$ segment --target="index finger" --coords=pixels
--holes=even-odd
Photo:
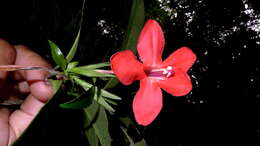
[[[19,71],[19,73],[23,79],[27,81],[29,83],[30,87],[31,94],[36,98],[42,102],[46,102],[51,98],[53,94],[52,92],[52,88],[48,82],[47,78],[48,74],[49,73],[43,70],[22,70],[24,71]],[[16,48],[17,56],[15,61],[15,65],[31,66],[35,66],[51,68],[47,61],[46,61],[40,56],[26,47],[21,45],[16,45],[15,48]]]
[[[10,45],[9,43],[4,40],[0,39],[0,65],[6,65],[13,64],[15,62],[16,52],[15,48]],[[3,83],[7,75],[7,72],[1,71],[0,72],[0,88]]]

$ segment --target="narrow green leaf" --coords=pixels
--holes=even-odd
[[[98,116],[99,112],[100,104],[99,104],[95,101],[93,101],[91,105],[83,109],[85,114],[86,114],[86,110],[88,110],[88,114],[85,118],[84,125],[84,129],[87,129],[93,126],[93,122],[94,124]]]
[[[102,63],[92,64],[84,66],[76,67],[79,68],[84,69],[91,70],[104,67],[110,66],[110,63],[108,62],[104,62]]]
[[[82,68],[80,67],[76,67],[68,71],[70,72],[85,76],[90,77],[114,77],[114,75],[101,73],[94,70]]]
[[[59,89],[62,83],[62,80],[55,80],[49,79],[49,81],[51,84],[53,89],[53,93],[56,94],[56,93]]]
[[[69,91],[67,93],[68,96],[74,97],[78,97],[82,94],[78,93]]]
[[[72,61],[74,62],[70,62],[67,67],[67,71],[77,66],[79,63],[78,61]]]
[[[145,140],[144,137],[143,139],[135,143],[134,146],[148,146],[148,145]]]
[[[95,89],[93,86],[91,89],[86,92],[86,94],[84,94],[68,102],[61,104],[60,105],[61,108],[76,109],[82,109],[90,105],[92,102],[95,95]]]
[[[102,95],[101,96],[102,91],[96,87],[95,88],[95,93],[94,100],[98,102],[101,105],[105,107],[108,111],[113,112],[115,111],[106,101]],[[78,77],[73,76],[72,79],[78,84],[82,87],[83,87],[84,90],[87,91],[91,88],[94,87],[93,85],[83,80],[78,78]]]
[[[95,100],[106,109],[111,112],[115,112],[115,111],[106,101],[105,99],[104,101],[104,97],[100,96],[99,97],[95,96],[94,99]]]
[[[67,63],[66,59],[64,58],[63,54],[57,45],[53,42],[49,40],[48,41],[51,51],[52,57],[56,64],[62,68],[64,70],[65,70]]]
[[[120,81],[116,78],[111,78],[107,83],[104,88],[105,89],[109,89],[115,87],[119,82]]]
[[[115,110],[109,105],[101,94],[101,89],[100,89],[97,87],[95,87],[95,93],[96,91],[94,99],[95,100],[101,105],[109,111],[111,112],[115,112]]]
[[[91,78],[93,82],[93,84],[95,84],[97,80],[97,79],[98,78],[95,77]]]
[[[93,126],[89,127],[85,132],[85,134],[88,140],[90,146],[99,146],[99,140],[95,132],[95,130]]]
[[[108,120],[104,108],[100,107],[94,102],[92,102],[94,103],[90,106],[84,109],[85,114],[88,119],[93,119],[94,116],[95,118],[95,120],[91,122],[94,129],[95,133],[97,136],[102,146],[111,146],[111,142],[112,140],[108,128],[109,130],[108,124]],[[97,114],[95,111],[96,107],[97,108],[99,107],[99,111]]]
[[[103,99],[108,103],[113,105],[117,105],[118,103],[116,101],[106,98]]]
[[[73,44],[67,56],[66,55],[67,62],[70,62],[72,60],[76,53],[78,46],[80,36],[81,30],[81,28],[79,28],[77,35]]]
[[[85,0],[83,0],[83,2],[81,12],[81,16],[79,24],[79,29],[77,35],[71,48],[69,52],[66,57],[66,60],[69,62],[73,59],[77,51],[78,46],[81,32],[81,29],[83,21],[84,12],[85,4]]]
[[[121,100],[121,97],[118,96],[107,91],[103,89],[101,89],[101,93],[100,94],[105,97],[111,99],[117,100]]]
[[[74,76],[70,77],[78,84],[82,87],[83,87],[84,90],[87,91],[92,87],[93,87],[93,85],[83,80],[78,78],[79,77]]]
[[[120,128],[126,137],[131,146],[135,144],[134,143],[133,139],[129,136],[127,132],[127,128],[122,126],[120,126]]]
[[[126,34],[124,38],[124,40],[122,44],[122,49],[128,49],[134,51],[132,52],[136,52],[137,41],[139,36],[139,34],[141,31],[142,30],[145,18],[144,11],[144,4],[143,0],[133,0],[128,24]]]

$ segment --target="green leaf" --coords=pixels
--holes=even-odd
[[[85,76],[90,77],[115,77],[114,75],[101,73],[94,70],[82,68],[83,67],[76,67],[68,71],[70,72]]]
[[[81,29],[80,27],[74,42],[67,56],[66,55],[67,62],[70,62],[72,60],[76,53],[78,46],[80,36],[81,30]]]
[[[133,1],[131,9],[130,16],[127,28],[126,34],[124,38],[123,44],[122,45],[122,49],[128,49],[134,51],[132,52],[136,52],[137,41],[139,36],[139,34],[141,31],[142,30],[145,18],[144,11],[144,4],[143,0],[133,0]]]
[[[121,97],[118,96],[107,91],[103,89],[101,89],[101,93],[100,94],[105,97],[111,99],[117,100],[121,100]]]
[[[56,93],[59,89],[62,83],[62,80],[55,80],[49,79],[49,81],[51,84],[53,89],[53,93],[56,94]]]
[[[100,107],[99,106],[96,102],[93,102],[92,105],[84,109],[85,114],[88,120],[89,119],[91,121],[91,125],[93,128],[102,146],[111,146],[111,142],[112,140],[108,128],[109,130],[108,124],[108,120],[104,108]],[[99,109],[99,111],[97,114],[96,109]]]
[[[94,124],[98,116],[99,112],[100,105],[95,101],[93,101],[90,106],[87,107],[83,109],[85,114],[86,114],[86,110],[88,110],[88,116],[84,117],[86,118],[84,124],[84,128],[87,129],[93,126],[93,122]]]
[[[101,93],[103,93],[104,94],[102,90],[103,89],[97,89],[99,88],[95,87],[95,93],[94,100],[96,101],[101,105],[109,111],[112,112],[116,111],[106,102],[106,101],[102,95]],[[85,81],[78,78],[79,77],[72,76],[73,80],[82,87],[83,87],[84,90],[87,91],[91,88],[94,87],[93,85]],[[107,94],[106,92],[106,96],[108,96]],[[116,98],[118,97],[114,97],[112,98]],[[110,94],[109,96],[111,96]]]
[[[86,94],[84,94],[68,102],[61,104],[60,105],[61,108],[76,109],[82,109],[90,105],[92,102],[95,95],[95,89],[93,86],[91,89],[86,92]]]
[[[106,98],[104,98],[105,101],[110,104],[117,105],[117,102],[113,100]]]
[[[77,67],[83,69],[91,70],[104,67],[110,66],[110,63],[108,62],[104,62],[102,63],[92,64],[84,66]]]
[[[107,100],[103,100],[105,99],[101,96],[97,97],[99,96],[95,96],[94,99],[95,100],[106,109],[111,112],[115,112],[115,110],[105,101]]]
[[[131,146],[135,144],[134,143],[133,139],[129,136],[127,132],[127,128],[126,128],[122,126],[120,126],[120,128],[126,137],[129,142]]]
[[[101,105],[109,111],[111,112],[115,112],[115,110],[109,105],[101,94],[101,90],[103,90],[98,88],[98,87],[95,87],[95,93],[96,91],[94,99],[95,100]]]
[[[77,66],[79,63],[78,61],[72,61],[74,62],[70,62],[67,67],[67,71]]]
[[[95,132],[95,130],[93,126],[89,127],[85,132],[85,134],[88,140],[90,146],[99,146],[99,140]]]
[[[148,146],[148,144],[146,142],[144,138],[142,140],[135,143],[134,146]]]
[[[81,32],[81,29],[83,21],[84,12],[85,4],[85,0],[83,0],[83,2],[81,12],[81,16],[79,24],[79,29],[77,35],[71,48],[69,52],[66,57],[66,60],[69,62],[73,59],[77,51],[78,46]]]
[[[78,84],[86,91],[88,91],[92,86],[93,88],[93,85],[83,80],[78,78],[79,77],[74,76],[70,77]]]
[[[116,78],[111,78],[107,83],[104,88],[104,89],[108,89],[113,88],[119,83],[119,80]]]
[[[65,70],[67,63],[66,59],[64,58],[63,54],[57,45],[53,42],[49,40],[48,41],[51,51],[52,57],[56,64],[62,68],[64,70]]]

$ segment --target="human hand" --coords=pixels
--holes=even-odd
[[[0,146],[4,146],[11,145],[22,133],[28,126],[33,119],[46,102],[53,96],[52,88],[49,83],[46,79],[48,75],[47,71],[37,70],[24,70],[12,72],[0,71],[0,101],[8,99],[25,99],[20,108],[15,110],[11,110],[5,107],[0,106]],[[0,65],[12,65],[33,66],[37,66],[46,67],[50,68],[50,65],[42,58],[37,54],[33,52],[25,46],[18,45],[14,46],[5,41],[0,39]]]

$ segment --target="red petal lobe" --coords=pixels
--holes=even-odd
[[[140,81],[140,88],[135,96],[133,103],[133,109],[136,121],[141,125],[143,125],[145,126],[150,124],[157,116],[161,110],[162,108],[162,94],[161,89],[154,84],[153,81],[147,78],[146,78]]]
[[[165,42],[163,32],[159,24],[154,20],[148,20],[145,25],[140,34],[138,41],[137,49],[139,54],[140,58],[146,67],[147,66],[154,67],[161,63],[162,61],[161,57],[162,55],[164,44]]]
[[[171,54],[162,64],[162,66],[173,66],[174,68],[178,68],[182,70],[183,72],[187,72],[189,68],[193,65],[196,60],[196,56],[192,51],[192,50],[187,47],[184,47],[180,48]]]
[[[111,67],[113,71],[120,81],[122,83],[125,85],[129,85],[130,84],[136,80],[139,80],[145,77],[147,77],[146,76],[143,70],[143,65],[138,61],[133,53],[129,50],[125,50],[125,51],[118,52],[112,56],[110,60],[111,62]]]
[[[183,96],[189,93],[192,89],[192,83],[188,74],[179,70],[173,70],[175,71],[173,76],[166,80],[162,80],[157,82],[157,85],[168,93],[174,96]]]

